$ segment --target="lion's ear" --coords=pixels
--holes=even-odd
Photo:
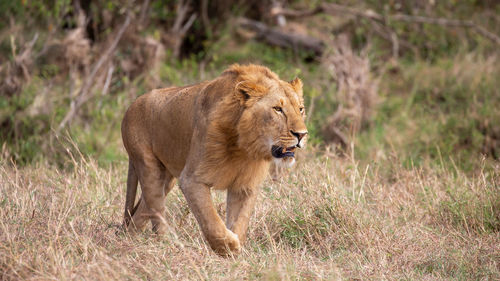
[[[262,85],[253,82],[247,81],[241,81],[236,85],[235,94],[238,99],[239,99],[241,104],[243,104],[247,101],[253,98],[255,98],[262,97],[266,92],[266,87]]]
[[[301,80],[298,77],[293,80],[289,82],[290,84],[297,93],[301,96],[303,95],[303,84]]]

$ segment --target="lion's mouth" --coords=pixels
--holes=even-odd
[[[294,157],[296,148],[296,146],[294,146],[286,148],[279,146],[273,145],[271,149],[271,154],[272,152],[273,157],[278,158],[290,157]]]

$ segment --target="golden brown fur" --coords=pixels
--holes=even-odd
[[[129,108],[122,122],[122,134],[125,147],[129,155],[129,170],[125,211],[125,224],[130,230],[143,228],[147,219],[151,219],[155,232],[165,232],[166,224],[162,214],[165,208],[165,197],[172,187],[176,178],[192,212],[195,216],[205,237],[213,249],[220,254],[226,254],[230,251],[238,252],[245,238],[248,221],[254,206],[259,184],[265,179],[271,159],[281,163],[294,163],[293,150],[304,145],[307,132],[304,122],[302,83],[298,78],[289,83],[280,80],[276,74],[264,67],[256,65],[233,65],[216,79],[185,87],[177,87],[155,90],[138,98]],[[226,224],[218,215],[211,201],[210,188],[227,190],[227,207]],[[137,182],[141,183],[142,195],[138,203],[134,206]]]

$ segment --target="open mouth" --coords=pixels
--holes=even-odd
[[[290,157],[294,157],[294,153],[296,149],[296,147],[295,146],[286,148],[279,146],[277,146],[273,145],[271,150],[273,157],[278,158]]]

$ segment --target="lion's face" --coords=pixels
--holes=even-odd
[[[251,87],[256,84],[247,85],[243,85],[237,89],[244,98],[244,104],[245,108],[239,121],[238,127],[239,135],[238,143],[240,147],[245,149],[252,155],[269,160],[273,159],[279,164],[292,165],[295,161],[295,152],[297,148],[304,148],[306,141],[308,132],[304,122],[305,116],[305,110],[302,91],[302,83],[298,78],[289,83],[279,80],[274,80],[270,79],[265,83],[266,87]]]

